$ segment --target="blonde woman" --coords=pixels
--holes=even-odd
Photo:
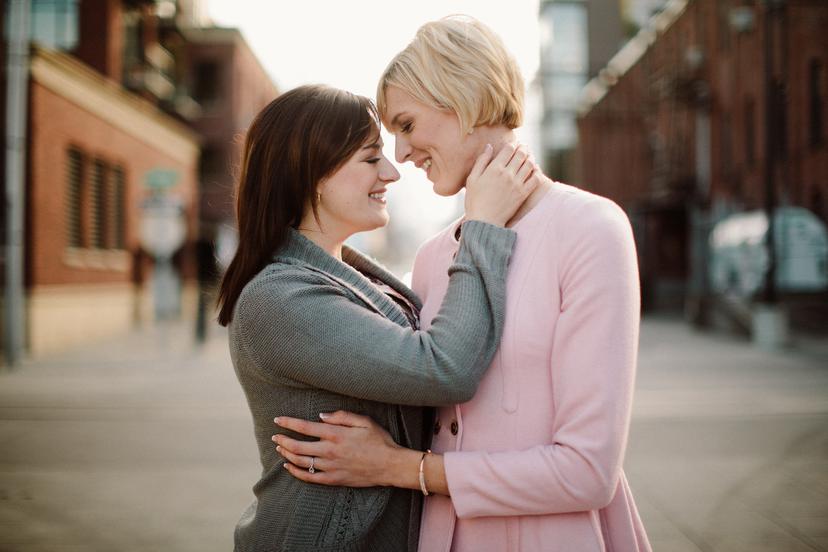
[[[622,468],[630,417],[639,330],[639,288],[636,256],[629,222],[623,211],[611,201],[542,176],[542,181],[507,224],[517,235],[506,286],[506,318],[501,343],[474,397],[469,402],[437,409],[431,451],[405,449],[393,442],[371,418],[346,412],[320,412],[321,423],[280,417],[278,425],[319,439],[305,442],[282,435],[274,438],[291,474],[304,481],[326,485],[387,486],[420,490],[426,497],[420,533],[420,551],[645,551],[651,549]],[[448,196],[461,191],[483,146],[493,143],[495,152],[516,140],[513,130],[523,123],[523,82],[515,62],[498,37],[483,24],[468,18],[452,17],[426,24],[386,68],[378,87],[378,106],[384,124],[395,137],[396,161],[411,162],[425,170],[437,194]],[[420,322],[425,329],[439,321],[438,309],[449,283],[447,270],[461,243],[462,217],[421,247],[414,264],[413,289],[424,300]]]

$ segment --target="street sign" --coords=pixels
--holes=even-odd
[[[144,183],[146,187],[155,190],[167,190],[176,185],[179,179],[179,174],[177,170],[157,168],[151,170],[146,173]]]
[[[139,230],[139,239],[143,248],[157,258],[169,258],[179,249],[186,239],[186,224],[182,202],[176,198],[164,195],[154,195],[143,202],[141,220]]]

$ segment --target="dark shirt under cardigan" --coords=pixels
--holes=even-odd
[[[381,280],[419,310],[420,300],[391,274],[353,249],[343,246],[343,261],[337,260],[295,230],[268,266],[242,290],[229,329],[231,358],[251,409],[262,468],[261,479],[252,487],[256,497],[235,528],[236,552],[307,551],[385,551],[416,550],[421,504],[419,492],[387,487],[349,488],[308,484],[292,477],[282,466],[284,460],[276,451],[270,436],[282,430],[273,423],[274,416],[288,416],[317,421],[319,413],[342,409],[370,416],[390,433],[397,443],[422,451],[428,444],[428,422],[424,406],[439,406],[469,401],[497,349],[503,326],[507,265],[516,238],[513,231],[476,221],[464,222],[461,244],[450,270],[449,287],[440,312],[427,332],[416,330],[402,306],[370,281]]]

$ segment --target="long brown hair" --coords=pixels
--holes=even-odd
[[[289,227],[297,228],[308,205],[316,215],[317,202],[316,189],[320,182],[335,172],[374,134],[379,133],[378,116],[374,104],[367,98],[324,85],[307,85],[290,90],[273,101],[258,114],[247,132],[237,193],[237,210],[239,245],[222,281],[218,297],[219,323],[225,326],[231,322],[234,307],[245,285],[268,264],[274,253],[285,243]]]

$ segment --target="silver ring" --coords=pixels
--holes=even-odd
[[[315,457],[311,457],[311,462],[309,467],[308,470],[309,473],[314,474],[316,470],[315,469],[314,465],[315,461]]]

